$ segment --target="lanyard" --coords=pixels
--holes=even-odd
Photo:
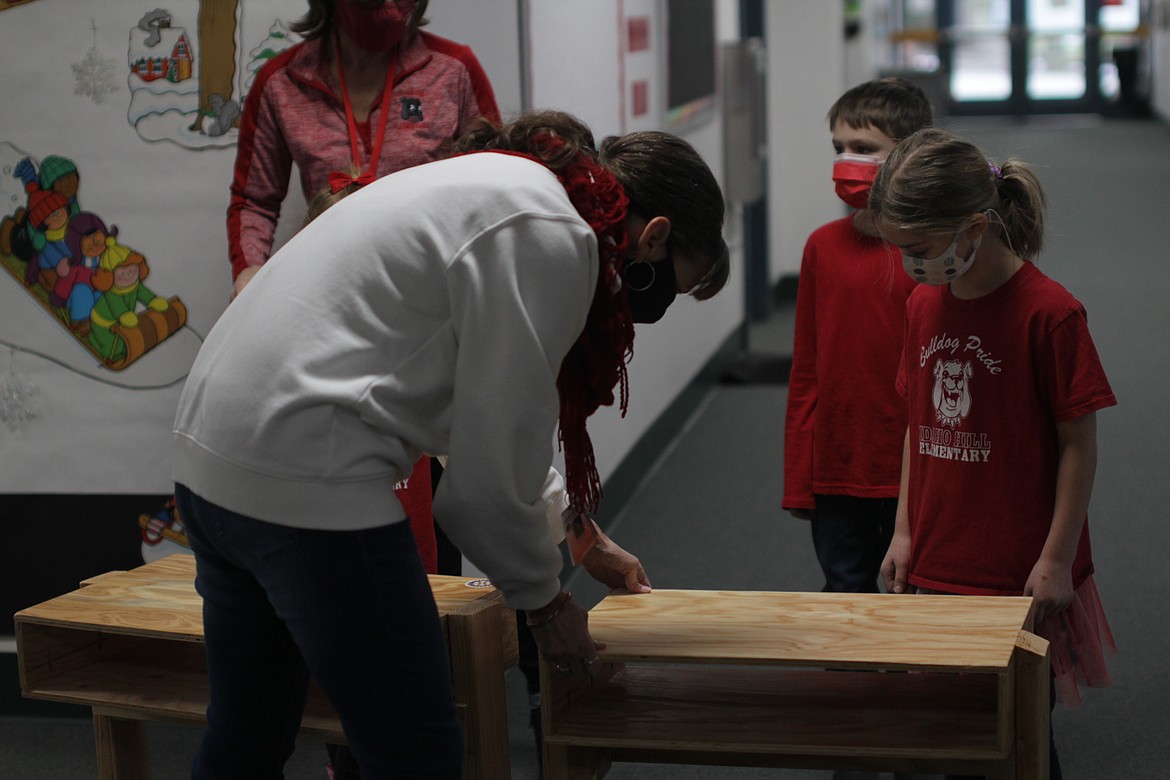
[[[363,186],[375,180],[388,116],[390,112],[390,101],[396,71],[397,57],[396,52],[391,58],[387,71],[382,100],[382,110],[379,120],[377,132],[373,139],[370,164],[368,169],[356,175],[346,172],[334,172],[329,175],[329,181],[331,192],[336,193],[353,182]],[[340,41],[335,34],[335,48],[340,86],[345,110],[353,165],[355,170],[361,171],[361,157],[359,145],[357,124],[355,119],[342,64]]]

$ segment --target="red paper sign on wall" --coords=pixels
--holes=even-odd
[[[632,52],[645,51],[650,49],[650,22],[648,17],[644,16],[632,17],[627,20],[628,51]]]
[[[633,82],[631,86],[632,92],[632,112],[633,116],[642,116],[649,112],[649,86],[647,80],[639,80]]]

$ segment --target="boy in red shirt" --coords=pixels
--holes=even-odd
[[[793,359],[785,428],[783,508],[810,523],[814,547],[826,579],[824,592],[877,592],[880,567],[893,533],[907,408],[894,387],[902,345],[906,299],[915,284],[901,270],[900,255],[877,236],[866,208],[869,190],[880,165],[899,140],[932,123],[932,108],[923,90],[906,80],[894,77],[865,82],[843,93],[828,114],[836,156],[833,176],[838,197],[858,211],[816,229],[806,242],[799,279]]]

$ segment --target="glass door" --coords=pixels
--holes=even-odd
[[[1089,63],[1087,39],[1094,32],[1087,29],[1084,3],[1071,0],[1027,0],[1025,18],[1027,26],[1025,55],[1027,59],[1025,91],[1027,100],[1032,103],[1079,101],[1087,101],[1090,97],[1090,73],[1096,71]]]
[[[1013,52],[1012,39],[1014,35],[1010,0],[942,0],[938,9],[940,32],[940,60],[949,80],[949,93],[956,107],[974,107],[1002,111],[1013,95]]]
[[[1106,112],[1123,115],[1144,115],[1149,109],[1139,92],[1139,61],[1144,41],[1148,31],[1143,24],[1139,0],[1101,0],[1099,21],[1100,37],[1100,51],[1099,88]]]
[[[1000,114],[1091,112],[1101,109],[1101,27],[1096,23],[1102,4],[1112,5],[1112,0],[936,0],[940,34],[939,60],[949,80],[952,113],[959,114],[992,113]]]

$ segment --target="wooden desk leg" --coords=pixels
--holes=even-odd
[[[448,644],[456,703],[466,714],[464,721],[464,780],[500,780],[511,777],[504,673],[505,669],[503,623],[499,617],[499,604],[481,605],[473,603],[462,609],[448,614]]]
[[[558,734],[561,721],[566,713],[580,700],[589,696],[593,687],[603,684],[623,669],[623,664],[601,664],[602,668],[596,671],[592,680],[586,675],[561,673],[542,657],[540,661],[540,674],[542,730],[545,740],[543,747],[543,777],[547,780],[600,780],[608,773],[611,763],[609,751],[605,749],[550,743],[548,738]]]
[[[1016,740],[1015,745],[1016,775],[1017,780],[1049,780],[1050,702],[1050,664],[1048,656],[1048,642],[1042,638],[1021,630],[1013,656],[1013,664],[1015,668],[1016,714]]]
[[[101,714],[95,710],[93,716],[99,780],[149,780],[150,775],[148,755],[143,722]]]

